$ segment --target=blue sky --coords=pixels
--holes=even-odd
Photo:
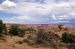
[[[74,20],[75,22],[75,0],[0,0],[0,19],[3,20],[4,23],[11,23],[26,24],[58,24],[63,23],[72,24],[70,23],[75,24]]]

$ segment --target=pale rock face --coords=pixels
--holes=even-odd
[[[12,8],[16,7],[16,4],[14,2],[7,0],[5,1],[1,4],[2,7],[6,9],[7,8]]]

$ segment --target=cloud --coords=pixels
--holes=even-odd
[[[13,19],[22,20],[33,20],[33,18],[28,16],[16,16],[9,19],[15,20]]]
[[[13,2],[8,0],[3,1],[0,5],[0,8],[3,8],[0,10],[4,9],[2,10],[12,9],[16,7],[17,6],[16,3]]]
[[[0,5],[0,11],[3,11],[4,10]]]
[[[19,14],[30,14],[30,13],[41,14],[41,15],[43,14],[45,15],[51,13],[51,14],[61,14],[61,13],[67,13],[67,12],[70,12],[73,11],[74,8],[74,6],[72,7],[72,4],[69,4],[69,3],[59,3],[59,4],[53,3],[53,4],[38,4],[38,3],[28,3],[28,2],[24,2],[24,3],[18,3],[18,5],[17,8],[14,9],[12,10],[10,10],[11,12],[14,12],[14,13],[19,13]],[[73,9],[72,9],[73,8]],[[9,11],[8,12],[9,12]],[[19,11],[19,12],[18,12]]]
[[[21,23],[28,23],[26,21],[28,21],[29,23],[51,23],[49,21],[57,20],[57,21],[60,21],[60,20],[70,20],[70,19],[75,19],[74,14],[71,13],[75,13],[74,11],[75,11],[75,1],[74,0],[58,0],[56,1],[56,0],[39,0],[38,2],[37,0],[17,0],[19,2],[13,3],[17,5],[16,8],[11,9],[11,8],[7,8],[7,9],[10,9],[10,11],[9,10],[4,10],[7,11],[8,13],[15,13],[15,14],[18,14],[22,16],[15,16],[15,17],[13,17],[13,19],[12,18],[10,18],[11,20],[10,21],[13,21],[13,19],[15,20],[18,20],[19,21],[19,24],[21,22]],[[4,8],[6,7],[5,3],[4,4],[5,6],[1,6]],[[10,5],[10,4],[7,3],[7,5]],[[43,2],[43,4],[41,2]],[[3,2],[2,5],[3,5]],[[8,6],[11,7],[11,6]],[[71,17],[71,16],[73,16]],[[11,2],[10,2],[11,3]],[[11,5],[12,5],[12,4]],[[17,22],[16,23],[17,23]]]
[[[52,17],[54,20],[58,20],[57,19],[55,15],[52,15]]]

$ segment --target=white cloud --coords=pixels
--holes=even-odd
[[[0,11],[4,10],[0,5]]]
[[[55,4],[54,2],[53,4],[38,4],[38,3],[27,3],[25,2],[22,4],[22,3],[18,3],[18,7],[12,10],[10,10],[9,12],[19,13],[19,14],[24,14],[25,15],[25,14],[30,14],[31,13],[32,14],[32,13],[35,13],[35,14],[41,14],[42,15],[42,14],[45,15],[49,13],[55,14],[58,13],[58,14],[62,12],[66,12],[67,13],[67,12],[70,12],[73,11],[73,9],[74,9],[71,4],[68,3],[60,3],[60,4]],[[72,8],[73,8],[73,9]]]
[[[72,17],[67,16],[69,15],[64,15],[58,16],[52,15],[52,18],[55,20],[67,20],[71,18]]]
[[[4,9],[2,10],[12,9],[16,7],[17,6],[16,3],[13,2],[8,0],[3,1],[0,5],[0,8],[3,8],[0,10]]]
[[[40,4],[35,2],[36,0],[29,0],[30,2],[25,2],[28,1],[28,0],[18,0],[19,2],[16,3],[17,5],[16,8],[10,9],[10,11],[9,10],[4,10],[7,11],[8,13],[16,13],[16,14],[19,14],[23,16],[17,16],[17,17],[16,16],[13,19],[15,18],[16,20],[29,20],[29,21],[32,20],[36,22],[39,21],[40,22],[40,21],[45,21],[45,20],[52,20],[52,19],[55,19],[56,20],[57,19],[57,20],[68,20],[68,19],[75,19],[74,15],[73,14],[71,15],[70,13],[72,13],[73,11],[75,11],[75,3],[74,0],[71,1],[71,0],[68,1],[67,3],[65,0],[61,0],[59,1],[60,3],[55,3],[56,0],[45,0],[44,2],[45,2],[44,4]],[[5,5],[4,7],[8,5],[10,7],[11,7],[12,3],[11,3],[11,5],[7,3],[2,3],[2,5],[4,4]],[[54,16],[51,16],[51,15],[54,15]],[[53,17],[53,18],[50,18]],[[41,1],[41,0],[40,0]],[[7,4],[7,5],[6,4]],[[70,15],[69,15],[70,14]],[[72,16],[72,17],[71,17]]]
[[[33,20],[33,18],[28,16],[16,16],[10,19],[14,19],[25,20]]]
[[[58,20],[57,19],[55,15],[52,15],[52,17],[54,20]]]
[[[64,15],[56,16],[56,18],[54,14],[54,18],[53,16],[54,20],[70,20],[75,19],[75,13],[71,13],[73,12],[69,13]]]

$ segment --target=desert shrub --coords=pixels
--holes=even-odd
[[[27,44],[31,46],[35,45],[36,44],[35,40],[28,40],[28,43]]]
[[[19,44],[23,44],[25,42],[21,41],[16,42]]]
[[[11,35],[18,35],[18,27],[13,25],[12,25],[10,30],[9,33]]]
[[[23,37],[25,34],[24,29],[21,29],[17,27],[19,26],[12,25],[10,30],[9,33],[11,36],[16,36]]]
[[[18,41],[15,43],[18,44],[29,43],[29,41],[25,39]]]
[[[43,42],[44,38],[43,40],[44,33],[40,32],[38,32],[36,40],[36,43],[40,44],[43,43]]]
[[[9,33],[10,35],[14,35],[14,36],[18,35],[18,26],[12,25],[10,30]]]
[[[61,27],[64,25],[58,25],[59,32],[60,31],[64,28]]]
[[[24,37],[25,33],[25,30],[23,29],[19,29],[18,36],[20,37]]]
[[[24,44],[25,43],[26,43],[30,42],[26,39],[23,39]]]
[[[5,28],[5,23],[4,25],[1,19],[0,21],[0,35],[1,37],[3,33],[4,35],[3,31],[4,31],[6,27]]]
[[[62,42],[66,43],[68,49],[75,49],[75,35],[73,34],[66,33],[62,34]]]
[[[38,44],[43,44],[49,46],[51,45],[56,46],[57,44],[57,43],[59,36],[55,34],[54,34],[51,32],[46,33],[42,32],[38,32],[36,40],[37,45]]]
[[[44,44],[47,40],[48,42],[49,34],[44,32],[39,32],[37,33],[36,42],[38,44]]]
[[[36,29],[32,28],[26,28],[25,32],[26,31],[36,31]]]
[[[62,38],[61,38],[64,43],[75,43],[75,35],[67,33],[63,33],[65,34],[62,34]]]

